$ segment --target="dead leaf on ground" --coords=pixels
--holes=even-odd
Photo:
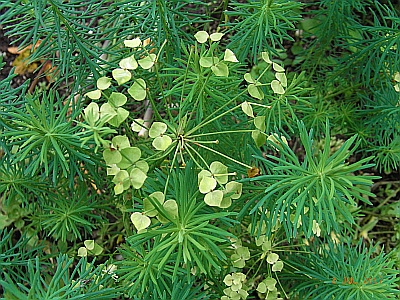
[[[8,47],[7,50],[8,52],[15,55],[20,54],[28,50],[31,50],[33,46],[34,45],[28,45],[28,46],[20,50],[17,50],[20,48],[16,46]],[[35,45],[34,49],[36,49],[41,43],[41,41],[38,41]]]
[[[10,54],[18,55],[12,63],[12,66],[16,66],[15,73],[19,75],[23,75],[27,73],[32,73],[36,71],[39,66],[39,62],[27,63],[30,55],[37,47],[42,43],[39,41],[34,45],[36,46],[30,45],[20,50],[19,51],[19,47],[15,46],[9,47],[7,49]],[[46,75],[47,82],[53,82],[55,75],[55,67],[48,61],[41,60],[40,63],[44,64],[42,67],[43,71]],[[33,51],[32,50],[33,47]]]

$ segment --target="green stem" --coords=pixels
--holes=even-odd
[[[362,84],[358,84],[354,86],[350,86],[342,89],[341,90],[334,93],[329,94],[324,96],[323,99],[326,100],[330,98],[332,98],[336,97],[336,96],[344,93],[349,90],[352,90],[361,85]]]
[[[179,152],[181,156],[182,160],[182,161],[183,166],[186,166],[186,162],[184,158],[183,151],[182,153],[182,148],[183,147],[179,146]]]
[[[164,157],[168,156],[172,151],[174,147],[173,146],[173,145],[177,143],[177,142],[175,139],[167,149],[168,151],[161,154],[160,156],[161,151],[158,151],[154,154],[146,158],[146,161],[156,161],[162,159]],[[171,146],[172,145],[172,148]]]
[[[161,96],[164,103],[165,107],[169,108],[169,102],[168,104],[163,90],[163,86],[160,79],[158,67],[157,62],[162,49],[165,45],[167,41],[166,39],[161,46],[160,50],[159,50],[154,64],[157,81],[161,91]],[[172,121],[173,119],[170,109],[166,109],[166,111],[170,120]],[[153,111],[155,110],[155,106],[153,106]],[[157,110],[157,113],[159,116],[158,112]]]
[[[249,269],[246,274],[246,278],[254,268],[256,264],[260,261],[262,261],[262,259],[260,258],[258,258],[252,265]],[[259,272],[262,266],[263,266],[263,262],[259,263],[258,267],[254,274],[251,278],[255,278]]]
[[[189,150],[190,149],[186,149],[187,152],[191,158],[200,170],[204,168],[197,162],[197,161],[193,155]],[[193,150],[195,149],[190,148]],[[199,154],[197,153],[196,153],[197,155]]]
[[[250,102],[251,105],[258,106],[269,109],[273,108],[271,107],[273,106],[260,104],[258,103]]]
[[[193,51],[194,47],[191,47],[190,50],[189,57],[187,62],[186,67],[183,84],[182,86],[182,90],[180,98],[180,107],[182,107],[183,100],[184,98],[184,94],[187,78],[189,70],[189,63],[192,57],[193,53]],[[181,124],[182,114],[181,115],[182,111],[181,109],[179,112],[179,124]]]
[[[240,94],[233,98],[214,112],[215,113],[210,114],[205,120],[190,130],[184,135],[186,136],[190,136],[190,134],[196,131],[202,127],[227,114],[233,111],[239,107],[241,106],[241,104],[237,105],[234,107],[217,116],[213,117],[212,117],[214,115],[229,104],[230,103],[240,96],[246,92],[247,91],[244,91],[240,93]],[[209,119],[211,117],[213,118]]]
[[[224,131],[214,132],[199,134],[195,135],[191,135],[190,138],[200,137],[203,136],[207,136],[219,134],[236,133],[250,133],[254,131],[255,130],[232,130],[230,131]],[[197,142],[199,142],[198,140]]]
[[[177,155],[179,151],[180,147],[179,143],[177,143],[174,154],[171,164],[170,171],[168,174],[165,185],[164,190],[164,195],[166,195],[167,191],[168,184],[169,182],[171,172],[172,174],[172,169],[174,165],[175,161],[177,157]]]
[[[189,139],[184,139],[185,142],[188,142],[202,144],[218,144],[218,140],[212,141],[197,141]]]
[[[204,159],[190,144],[186,144],[186,147],[191,149],[202,161],[207,168],[208,169],[210,169],[209,165],[207,163]],[[198,164],[197,165],[201,168],[199,169],[204,169]],[[194,158],[191,155],[192,159]],[[189,150],[188,153],[190,153]]]
[[[285,298],[288,298],[288,296],[285,291],[285,290],[282,285],[279,279],[279,276],[277,276],[277,272],[275,272],[275,276],[279,285],[281,289],[285,295]]]
[[[384,234],[394,234],[397,232],[395,231],[379,231],[375,232],[369,232],[370,235],[372,235],[379,234],[377,235]]]
[[[249,169],[253,168],[252,167],[246,164],[234,159],[234,158],[228,156],[220,152],[206,146],[198,143],[194,143],[198,146],[208,150],[219,155],[232,161]]]
[[[385,201],[382,201],[379,205],[375,207],[370,210],[371,212],[372,213],[373,213],[378,210],[380,209],[388,203],[400,190],[400,188],[397,188],[393,194],[391,195],[390,195],[383,200]]]

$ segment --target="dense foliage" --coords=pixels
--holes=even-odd
[[[268,0],[190,1],[78,0],[0,0],[0,23],[7,35],[26,57],[14,65],[26,68],[33,63],[38,64],[34,76],[42,78],[15,86],[18,67],[0,82],[0,292],[5,299],[209,299],[399,299],[400,237],[399,167],[400,163],[400,7],[387,1],[359,0],[328,1]]]

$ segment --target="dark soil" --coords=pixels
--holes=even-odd
[[[8,37],[4,36],[4,31],[2,25],[0,25],[0,55],[2,60],[5,64],[0,70],[0,81],[1,81],[9,75],[11,71],[12,67],[12,63],[17,56],[12,54],[7,51],[8,47],[10,47],[10,40]]]

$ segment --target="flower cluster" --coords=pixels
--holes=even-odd
[[[247,291],[247,287],[244,284],[244,283],[246,279],[246,275],[240,272],[236,273],[233,273],[226,275],[224,279],[224,283],[228,286],[224,291],[225,295],[221,297],[221,300],[235,300],[246,299],[248,295]]]

